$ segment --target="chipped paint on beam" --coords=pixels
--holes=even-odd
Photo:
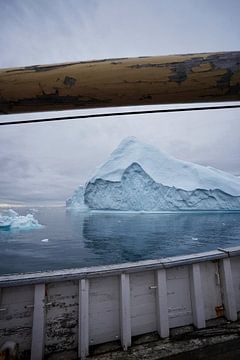
[[[0,114],[19,113],[41,111],[75,109],[99,108],[117,106],[146,105],[176,103],[227,101],[235,101],[240,100],[240,52],[223,52],[216,53],[181,55],[112,59],[77,62],[53,65],[33,66],[15,69],[6,69],[0,70]]]

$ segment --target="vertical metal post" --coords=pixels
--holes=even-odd
[[[230,258],[224,258],[219,261],[220,279],[221,289],[223,297],[224,308],[224,312],[227,319],[232,321],[236,321],[237,319],[236,298],[235,292],[233,286],[233,282],[232,275]]]
[[[197,329],[202,329],[200,328],[205,328],[206,324],[205,317],[205,313],[203,296],[202,287],[201,277],[200,266],[199,264],[192,264],[190,270],[190,279],[191,299],[192,303],[193,323]]]
[[[120,317],[121,329],[121,343],[124,350],[127,350],[128,347],[131,346],[131,324],[130,303],[130,289],[129,274],[127,274],[123,273],[122,275],[121,273],[120,284],[120,313],[121,319]]]
[[[158,332],[161,338],[165,338],[169,336],[169,324],[168,311],[167,290],[166,270],[164,269],[160,269],[162,270],[157,270],[155,274],[156,278],[156,296],[157,314],[157,318]]]
[[[37,284],[34,288],[34,301],[33,320],[32,333],[31,356],[31,360],[40,360],[44,359],[44,355],[45,333],[45,284]]]
[[[78,354],[79,358],[84,359],[88,356],[89,352],[89,280],[87,279],[83,279],[79,281],[79,328],[78,349]]]

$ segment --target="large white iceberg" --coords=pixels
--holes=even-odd
[[[112,153],[107,161],[97,169],[94,175],[87,184],[81,196],[83,203],[91,209],[102,210],[143,211],[196,210],[240,210],[240,180],[238,177],[211,167],[207,167],[184,161],[179,160],[165,153],[150,145],[145,144],[132,137],[128,137],[122,141],[116,150]]]

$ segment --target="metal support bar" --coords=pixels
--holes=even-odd
[[[84,359],[88,356],[89,352],[89,280],[87,279],[83,279],[79,281],[79,328],[78,349],[78,354],[79,358]]]
[[[206,324],[205,319],[205,313],[203,295],[201,277],[200,265],[201,264],[197,263],[196,264],[192,264],[190,270],[190,278],[191,298],[192,304],[193,322],[197,329],[205,328]]]
[[[129,274],[122,273],[120,279],[120,294],[121,298],[120,299],[121,329],[121,343],[124,350],[128,350],[126,349],[131,346],[131,324],[130,303],[130,289]]]
[[[44,306],[45,296],[45,284],[37,284],[39,285],[35,285],[34,292],[34,303],[33,320],[32,333],[31,356],[31,360],[40,360],[44,359],[44,354],[45,332],[45,310]]]
[[[169,336],[169,324],[168,311],[167,290],[166,270],[164,269],[160,269],[162,270],[157,270],[155,274],[156,278],[156,295],[157,315],[157,319],[158,331],[159,335],[161,338],[165,338]]]
[[[8,309],[5,307],[1,307],[2,301],[2,294],[3,290],[4,289],[0,288],[0,312],[4,312]]]
[[[230,258],[225,258],[219,261],[220,278],[220,281],[223,298],[224,308],[224,312],[227,319],[232,321],[236,321],[237,319],[236,297],[235,291],[234,291],[232,275]]]

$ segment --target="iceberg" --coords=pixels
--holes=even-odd
[[[0,224],[4,224],[5,224],[5,230],[10,230],[14,229],[23,230],[29,230],[40,229],[44,227],[44,226],[40,224],[36,218],[31,214],[29,213],[26,215],[20,215],[15,211],[11,209],[10,209],[3,211],[0,215]],[[4,225],[2,225],[2,229],[4,229]]]
[[[68,210],[83,211],[87,210],[88,208],[88,207],[84,202],[84,194],[85,190],[84,186],[81,185],[74,191],[73,196],[66,200],[66,206]]]
[[[141,211],[170,211],[193,210],[240,210],[240,179],[236,176],[214,168],[180,160],[169,155],[150,145],[144,143],[133,137],[128,137],[121,142],[117,149],[113,151],[108,160],[98,168],[93,176],[82,190],[77,189],[74,196],[77,200],[80,195],[83,204],[91,209],[98,210]]]

